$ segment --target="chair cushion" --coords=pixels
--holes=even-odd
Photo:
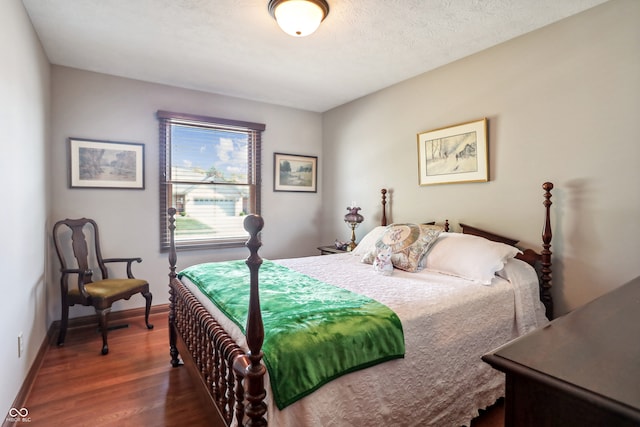
[[[86,291],[94,298],[110,298],[131,291],[148,284],[146,280],[138,279],[107,279],[103,280],[97,281],[85,285]],[[68,294],[71,295],[79,295],[79,291],[77,287],[70,287]]]

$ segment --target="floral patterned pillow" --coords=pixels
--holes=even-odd
[[[415,272],[421,269],[421,261],[431,246],[443,230],[443,227],[432,225],[422,225],[407,223],[409,224],[392,224],[387,227],[383,235],[377,240],[375,245],[362,257],[362,262],[371,264],[380,250],[390,248],[393,254],[391,258],[394,267],[400,269],[410,272]]]

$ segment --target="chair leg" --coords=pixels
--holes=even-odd
[[[154,325],[149,323],[149,318],[150,310],[152,302],[152,294],[149,292],[143,292],[142,294],[144,297],[146,301],[145,316],[145,322],[148,329],[153,329]]]
[[[99,319],[99,324],[102,334],[103,342],[103,346],[101,351],[102,355],[108,354],[107,333],[108,335],[108,315],[112,309],[110,307],[105,309],[96,309],[97,314]]]
[[[64,345],[64,341],[65,341],[68,324],[68,319],[69,307],[67,303],[63,299],[62,304],[62,310],[60,328],[59,334],[57,342],[57,345],[60,346]]]

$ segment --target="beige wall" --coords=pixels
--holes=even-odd
[[[145,262],[135,267],[137,275],[150,279],[156,305],[167,301],[167,260],[158,250],[158,163],[156,110],[165,109],[265,123],[263,158],[263,208],[266,224],[262,254],[268,258],[313,255],[317,245],[350,235],[341,218],[349,201],[358,200],[366,220],[358,233],[359,237],[379,221],[379,188],[391,188],[391,219],[398,221],[444,220],[465,221],[521,238],[526,246],[537,246],[542,220],[542,181],[550,180],[557,184],[553,199],[554,255],[554,295],[561,314],[640,274],[637,260],[640,249],[640,173],[636,163],[639,156],[640,70],[640,1],[614,0],[587,12],[322,114],[318,114],[54,66],[50,68],[20,2],[0,2],[0,100],[1,154],[0,177],[5,184],[4,228],[0,256],[6,281],[0,308],[0,345],[1,411],[7,412],[52,321],[59,317],[57,264],[49,242],[50,225],[59,218],[85,216],[96,218],[103,228],[104,252],[110,256],[142,256]],[[483,117],[489,118],[491,182],[423,187],[417,186],[416,133]],[[146,187],[145,191],[69,189],[67,183],[67,137],[143,142],[146,149]],[[319,156],[320,175],[317,194],[273,193],[273,155],[275,151]],[[246,257],[246,249],[180,253],[179,268],[196,262]],[[24,333],[26,353],[17,358],[17,333]],[[142,305],[138,299],[115,306],[116,310]],[[72,316],[91,314],[91,309],[72,310]]]
[[[640,130],[640,2],[634,0],[614,0],[576,16],[329,111],[323,115],[324,164],[323,187],[330,189],[324,196],[325,212],[324,241],[344,232],[340,217],[351,200],[359,200],[365,220],[360,235],[375,225],[379,216],[379,189],[386,186],[392,190],[392,219],[396,221],[445,220],[474,224],[521,239],[526,246],[539,245],[543,216],[541,183],[551,180],[555,185],[553,205],[554,298],[560,315],[639,275],[640,235],[640,145],[637,140]],[[477,119],[488,117],[490,148],[490,182],[419,187],[418,183],[416,133]]]
[[[1,1],[0,6],[0,111],[0,177],[3,199],[0,263],[3,279],[1,284],[2,294],[0,301],[0,397],[0,420],[4,420],[46,334],[45,299],[45,249],[47,210],[47,183],[48,165],[46,158],[50,109],[49,65],[21,3],[17,1]],[[24,334],[24,353],[18,358],[18,333]]]
[[[51,184],[52,188],[51,223],[63,218],[92,217],[101,227],[103,256],[138,256],[143,258],[143,263],[134,265],[134,274],[150,281],[154,304],[168,303],[168,254],[159,252],[159,166],[157,109],[211,116],[267,124],[263,134],[262,177],[262,211],[266,224],[263,234],[264,247],[260,254],[266,258],[289,257],[315,254],[320,231],[312,222],[321,215],[322,186],[318,186],[318,193],[297,193],[273,192],[273,152],[279,152],[319,156],[322,163],[320,114],[111,76],[57,66],[52,66],[52,83]],[[96,189],[70,189],[68,185],[68,137],[145,143],[145,190]],[[244,247],[239,249],[180,252],[178,258],[179,269],[198,262],[245,258],[249,255]],[[51,250],[51,269],[48,286],[53,297],[48,299],[48,321],[59,319],[57,259]],[[114,310],[142,306],[144,299],[135,296],[132,300],[115,303]],[[86,307],[72,307],[70,317],[91,314],[94,310]]]

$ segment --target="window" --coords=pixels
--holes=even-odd
[[[260,213],[260,165],[261,133],[265,128],[265,124],[259,124],[163,111],[158,111],[160,143],[160,202],[161,250],[169,249],[169,237],[167,208],[172,207],[177,209],[175,239],[177,249],[186,249],[242,246],[249,237],[243,226],[244,216],[249,213]]]

